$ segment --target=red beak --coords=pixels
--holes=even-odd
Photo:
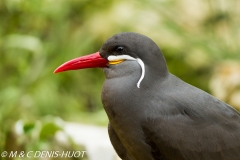
[[[55,73],[61,72],[69,70],[75,70],[87,68],[108,67],[107,66],[108,62],[109,61],[101,57],[99,52],[98,52],[88,55],[76,58],[66,62],[58,67],[54,72]]]

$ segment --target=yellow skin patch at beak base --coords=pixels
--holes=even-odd
[[[113,61],[109,61],[109,64],[113,65],[118,64],[124,61],[125,60],[115,60]]]

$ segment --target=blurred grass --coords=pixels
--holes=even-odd
[[[116,1],[104,0],[100,1],[88,0],[60,0],[56,1],[48,0],[1,0],[0,5],[0,73],[1,78],[0,89],[0,151],[5,149],[7,133],[12,129],[15,122],[20,119],[29,122],[34,122],[48,115],[59,117],[67,121],[74,121],[102,125],[106,125],[108,120],[103,110],[100,98],[102,84],[104,80],[104,75],[100,69],[90,69],[81,71],[69,72],[53,75],[54,69],[67,60],[83,55],[98,51],[105,40],[118,32],[129,31],[139,32],[153,39],[161,48],[166,58],[169,70],[182,79],[206,91],[210,92],[208,84],[215,67],[227,60],[239,62],[240,56],[240,23],[239,19],[240,11],[240,2],[236,0],[230,1],[207,0],[203,1],[198,0],[194,1],[187,0],[183,1],[165,0],[157,1],[153,0],[133,1]]]

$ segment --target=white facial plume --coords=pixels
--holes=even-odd
[[[140,84],[143,79],[144,79],[145,73],[145,66],[142,60],[138,58],[134,58],[128,55],[120,55],[114,56],[112,55],[108,57],[108,60],[111,61],[115,61],[126,60],[130,60],[135,61],[140,65],[142,73],[141,72],[141,76],[137,83],[137,87],[140,88]]]

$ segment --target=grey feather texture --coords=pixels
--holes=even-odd
[[[137,89],[136,84],[141,76],[141,68],[136,61],[125,61],[121,63],[104,68],[106,79],[103,86],[102,95],[102,101],[106,112],[109,118],[109,131],[110,139],[116,151],[121,158],[125,160],[240,160],[240,114],[230,106],[201,90],[184,82],[180,79],[168,72],[167,66],[163,55],[157,45],[149,38],[140,34],[129,32],[115,35],[105,42],[100,50],[100,55],[105,58],[112,55],[128,55],[136,59],[141,59],[145,65],[145,76],[141,83],[141,87]],[[124,46],[124,53],[116,53],[114,49],[117,46]]]

